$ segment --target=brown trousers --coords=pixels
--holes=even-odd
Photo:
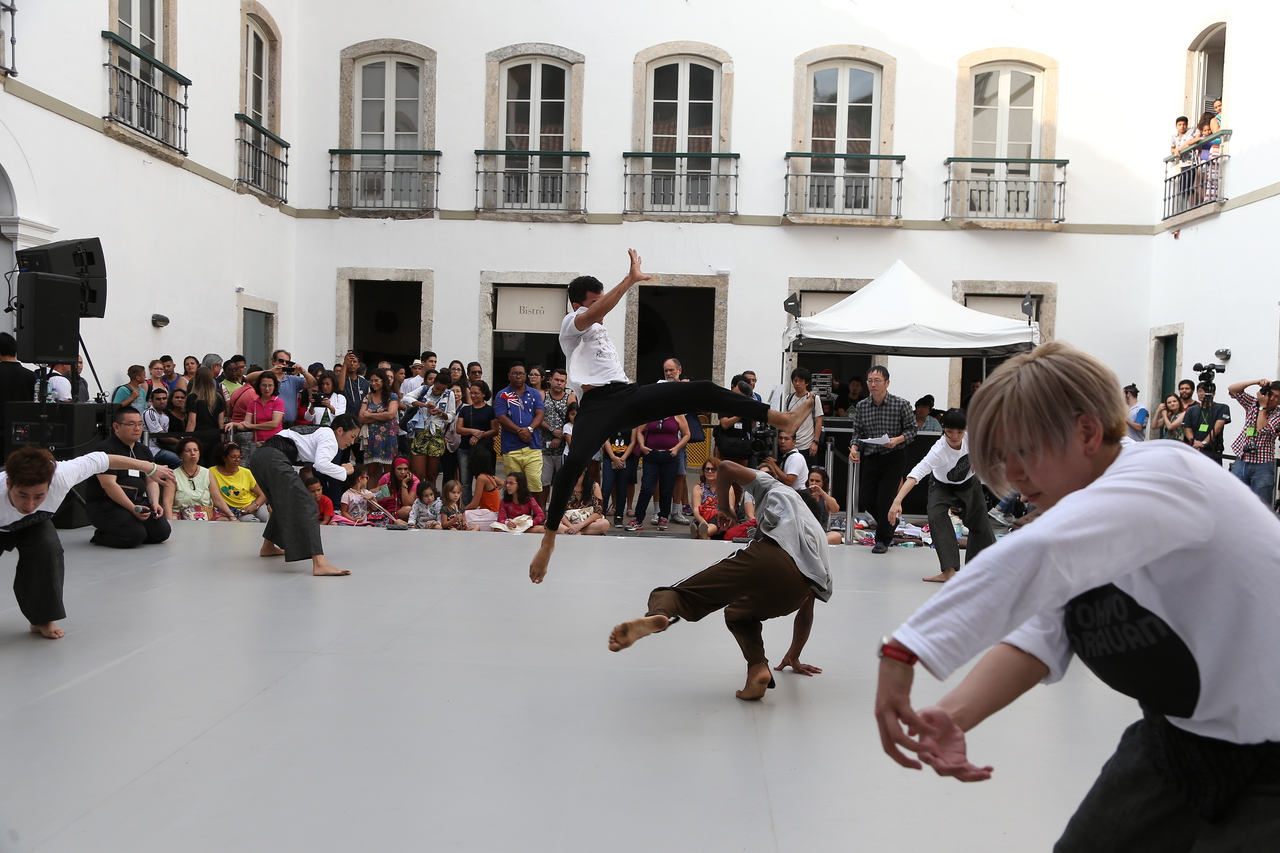
[[[760,538],[706,569],[672,586],[654,589],[650,594],[648,615],[663,615],[695,622],[723,607],[726,625],[739,644],[748,666],[767,662],[762,637],[762,620],[790,615],[805,602],[812,590],[790,555],[771,539]]]

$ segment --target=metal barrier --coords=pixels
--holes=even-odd
[[[788,165],[784,206],[786,214],[886,217],[901,218],[902,172],[905,155],[836,154],[789,152],[785,156]]]
[[[434,150],[362,149],[330,149],[331,162],[330,177],[330,209],[349,210],[387,210],[432,211],[437,209],[438,162],[441,152]]]
[[[288,165],[289,143],[272,133],[256,121],[244,114],[235,114],[241,130],[237,141],[238,157],[238,179],[243,182],[287,203]]]
[[[107,47],[108,96],[109,112],[105,119],[120,123],[185,155],[187,151],[187,103],[190,80],[111,31],[101,31]],[[181,100],[176,97],[180,88]]]
[[[713,214],[737,214],[737,206],[739,154],[627,152],[624,156],[624,213]]]
[[[1185,149],[1191,160],[1185,160],[1181,155],[1173,154],[1163,159],[1166,166],[1163,200],[1163,220],[1204,205],[1226,200],[1222,184],[1223,169],[1230,156],[1226,152],[1226,144],[1232,136],[1232,130],[1224,129],[1207,137],[1197,140]]]
[[[944,219],[988,219],[1060,222],[1065,221],[1065,172],[1068,160],[1041,159],[965,158],[948,158],[944,162],[948,169],[944,195]]]
[[[552,211],[576,213],[586,213],[586,201],[589,152],[559,151],[534,152],[530,151],[476,150],[476,211]]]

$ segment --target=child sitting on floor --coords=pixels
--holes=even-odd
[[[522,532],[526,531],[538,533],[545,532],[543,525],[545,514],[536,500],[529,491],[525,476],[521,471],[506,475],[504,492],[498,512],[498,518],[492,525],[492,529],[498,531]],[[526,517],[529,523],[525,523]]]
[[[424,481],[419,484],[416,499],[411,508],[408,521],[410,526],[417,529],[441,529],[440,517],[442,502],[437,496],[433,486],[430,482]]]
[[[341,515],[334,519],[340,523],[356,525],[369,525],[368,517],[371,505],[376,504],[376,498],[368,489],[368,476],[362,465],[356,465],[346,484],[347,488],[341,499]]]
[[[303,480],[304,484],[317,502],[319,514],[319,524],[328,525],[332,523],[334,519],[335,511],[331,500],[323,494],[322,486],[318,478],[312,476]]]
[[[461,500],[462,492],[461,484],[456,480],[450,480],[443,485],[444,498],[441,502],[439,517],[441,529],[451,529],[464,530],[468,529],[465,519],[465,508]]]

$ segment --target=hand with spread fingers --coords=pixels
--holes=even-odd
[[[918,717],[932,728],[932,735],[910,729],[908,734],[919,735],[918,741],[922,749],[918,754],[921,761],[934,769],[938,775],[954,777],[963,782],[984,781],[992,777],[993,766],[979,767],[968,761],[965,734],[944,709],[935,706],[918,711]]]

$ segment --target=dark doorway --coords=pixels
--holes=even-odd
[[[521,362],[526,366],[541,365],[545,371],[552,368],[565,366],[565,359],[559,344],[558,335],[549,333],[507,332],[495,332],[493,336],[493,376],[490,384],[494,391],[500,390],[507,385],[507,375],[513,362]]]
[[[632,377],[637,383],[648,384],[663,378],[662,365],[669,358],[675,357],[682,363],[683,377],[693,380],[710,379],[721,381],[721,377],[712,377],[715,300],[714,288],[642,286],[640,290],[637,332],[636,376]]]
[[[361,357],[364,364],[372,366],[383,360],[408,366],[421,352],[421,282],[353,281],[352,286],[352,347]]]
[[[814,375],[828,370],[832,371],[834,381],[844,387],[852,377],[865,380],[866,374],[872,363],[872,356],[868,354],[830,354],[804,353],[797,356],[797,366],[806,368]],[[824,401],[824,414],[829,416],[835,414],[829,407],[834,405],[834,401]],[[790,391],[790,378],[788,373],[785,384]]]

